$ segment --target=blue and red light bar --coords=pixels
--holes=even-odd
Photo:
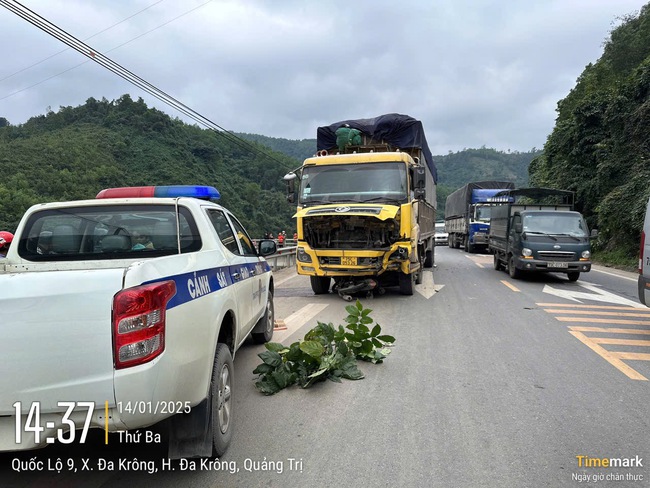
[[[211,200],[220,198],[220,194],[217,189],[211,186],[195,185],[176,185],[174,186],[152,186],[130,187],[113,188],[105,189],[99,192],[96,197],[97,199],[116,198],[167,198],[188,197]]]

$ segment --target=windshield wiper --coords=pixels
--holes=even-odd
[[[579,242],[582,240],[577,236],[571,234],[563,233],[557,233],[552,235],[554,236],[571,237],[572,238]]]
[[[311,205],[318,205],[330,203],[330,202],[323,200],[306,200],[308,201],[303,201],[302,204],[306,206]]]
[[[556,241],[558,240],[554,237],[554,235],[542,232],[534,231],[524,231],[525,234],[532,234],[546,236],[551,238]]]
[[[367,199],[361,200],[360,204],[361,203],[367,203],[371,202],[380,201],[388,203],[395,203],[400,206],[401,202],[401,201],[397,199],[383,196],[378,196],[380,197],[375,197]]]

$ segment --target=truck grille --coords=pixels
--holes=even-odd
[[[349,207],[344,204],[342,204],[335,208],[348,208],[349,212],[370,214],[373,215],[378,215],[381,213],[382,207],[374,206],[361,206]],[[327,208],[315,209],[307,211],[306,216],[314,216],[322,214],[331,214],[334,208],[328,207]]]
[[[322,265],[340,265],[341,263],[341,258],[339,257],[320,257],[319,260]]]
[[[563,251],[539,251],[538,255],[540,259],[550,260],[557,261],[570,261],[575,259],[575,253],[571,252]]]

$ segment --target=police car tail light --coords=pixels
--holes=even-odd
[[[114,360],[116,369],[126,368],[145,363],[152,360],[164,351],[165,343],[166,305],[176,292],[176,287],[173,281],[164,282],[134,287],[122,291],[115,295],[113,302],[113,325]]]
[[[153,186],[131,187],[110,188],[102,190],[96,196],[97,199],[113,198],[163,198],[190,197],[202,199],[215,200],[220,198],[220,194],[217,189],[211,186],[197,185],[175,185],[173,186]]]

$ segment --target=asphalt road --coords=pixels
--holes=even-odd
[[[397,339],[392,353],[382,365],[362,364],[365,380],[321,383],[305,391],[294,386],[268,398],[256,392],[253,373],[263,347],[247,343],[236,355],[235,415],[236,429],[231,447],[218,465],[181,469],[149,474],[146,469],[60,473],[17,473],[10,468],[16,455],[0,455],[0,486],[194,487],[491,487],[638,486],[650,485],[650,310],[637,303],[636,275],[598,267],[573,284],[560,274],[538,275],[515,281],[492,268],[492,257],[439,246],[436,250],[436,268],[410,298],[393,291],[361,301],[384,331]],[[288,344],[301,338],[317,321],[343,324],[346,302],[335,295],[314,296],[307,279],[289,270],[277,272],[276,316],[287,328],[275,332],[274,341]],[[151,459],[159,469],[162,455],[155,445],[113,445],[108,453],[100,438],[83,446],[56,446],[29,454],[43,460],[93,459]],[[621,460],[622,467],[587,467],[603,458]]]

